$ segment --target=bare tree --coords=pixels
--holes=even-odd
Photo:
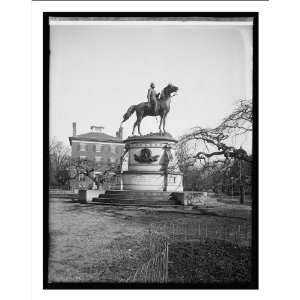
[[[184,135],[180,138],[179,144],[188,145],[194,144],[194,151],[185,154],[189,160],[193,158],[200,162],[204,168],[210,168],[223,175],[228,173],[234,164],[234,161],[239,161],[240,174],[241,174],[244,162],[248,163],[252,163],[252,156],[247,153],[242,147],[230,144],[230,139],[233,137],[238,137],[243,135],[252,134],[253,123],[252,100],[240,100],[236,105],[231,113],[223,119],[223,121],[215,128],[194,127],[191,132]],[[241,194],[241,202],[244,202],[244,182],[241,175],[239,177],[239,182]]]
[[[97,187],[98,190],[102,185],[109,184],[112,179],[115,175],[116,169],[117,171],[118,166],[112,165],[105,168],[104,168],[99,164],[94,161],[87,159],[82,159],[76,158],[78,159],[72,159],[71,164],[71,174],[70,176],[72,179],[79,178],[80,174],[88,178],[93,182],[94,182]],[[100,171],[101,169],[101,172],[97,172]]]
[[[66,186],[69,182],[70,152],[70,148],[64,145],[63,142],[54,139],[50,142],[49,151],[49,156],[50,160],[49,162],[50,172],[49,177],[50,175],[50,185],[53,185]]]
[[[176,157],[176,161],[179,169],[184,173],[191,167],[194,166],[195,162],[195,158],[190,153],[190,151],[188,143],[181,142],[181,143],[176,144],[176,148],[175,153]]]
[[[240,101],[231,113],[215,128],[208,128],[196,127],[191,130],[191,132],[181,137],[180,143],[186,143],[190,141],[195,141],[203,150],[197,152],[193,157],[200,160],[204,160],[216,156],[222,156],[226,159],[235,158],[250,162],[251,158],[242,147],[236,148],[228,143],[229,138],[235,136],[239,136],[253,132],[252,131],[253,116],[252,113],[252,101],[248,100],[240,100]]]

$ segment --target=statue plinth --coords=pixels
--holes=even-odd
[[[175,144],[178,142],[169,134],[152,133],[142,136],[132,136],[125,140],[125,148],[128,152],[128,169],[120,174],[118,178],[117,189],[125,190],[150,191],[167,191],[171,192],[183,190],[182,178],[182,174],[176,167]]]

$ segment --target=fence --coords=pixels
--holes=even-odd
[[[180,241],[189,242],[204,242],[209,239],[232,243],[241,246],[251,246],[251,228],[246,224],[240,224],[222,227],[211,224],[197,222],[179,223],[167,222],[169,223],[161,223],[151,224],[147,234],[149,245],[149,251],[151,258],[137,269],[134,274],[128,277],[127,282],[138,282],[149,283],[153,282],[162,283],[168,282],[169,252],[169,247],[172,243]]]
[[[168,243],[166,240],[163,245],[163,250],[155,254],[154,255],[150,260],[137,269],[135,273],[127,279],[127,281],[136,282],[155,282],[162,283],[167,282],[168,278]]]
[[[52,188],[52,186],[49,190],[49,194],[73,194],[73,191],[72,191],[68,189],[60,188]]]
[[[166,223],[161,223],[151,224],[149,229],[151,232],[159,234],[163,236],[171,243],[175,241],[184,241],[201,240],[210,239],[215,240],[219,240],[232,243],[237,244],[241,246],[250,246],[251,242],[251,228],[246,224],[236,224],[223,226],[205,223],[201,222],[188,222],[180,223],[168,222]]]
[[[49,189],[49,198],[51,198],[50,200],[55,198],[64,199],[70,199],[77,200],[78,198],[78,194],[73,192],[73,191],[68,190],[54,189]]]

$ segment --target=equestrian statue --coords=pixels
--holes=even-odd
[[[142,102],[136,105],[130,106],[127,111],[123,116],[123,120],[122,120],[121,124],[128,120],[133,113],[136,112],[136,116],[137,118],[134,124],[133,128],[132,135],[134,135],[136,126],[138,130],[139,135],[142,135],[140,131],[140,125],[143,118],[147,116],[160,116],[160,120],[159,129],[160,134],[166,133],[165,129],[166,117],[170,110],[170,106],[171,98],[176,95],[179,88],[169,83],[160,93],[156,93],[154,83],[151,83],[147,96],[148,102]],[[163,132],[161,128],[163,124]]]

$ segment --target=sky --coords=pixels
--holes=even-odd
[[[179,87],[178,95],[173,97],[165,129],[176,138],[195,126],[214,127],[228,114],[239,99],[252,98],[251,80],[252,54],[251,26],[179,25],[134,25],[50,25],[50,138],[55,138],[68,145],[68,137],[72,135],[72,122],[77,122],[77,134],[89,132],[91,125],[103,126],[105,133],[112,135],[118,130],[123,115],[131,105],[146,101],[147,90],[151,82],[155,82],[157,93],[170,82]],[[143,134],[159,131],[156,118],[148,117],[142,121],[141,130]],[[124,137],[130,136],[135,118],[135,114],[124,125]],[[250,148],[249,139],[245,139],[243,147]]]

